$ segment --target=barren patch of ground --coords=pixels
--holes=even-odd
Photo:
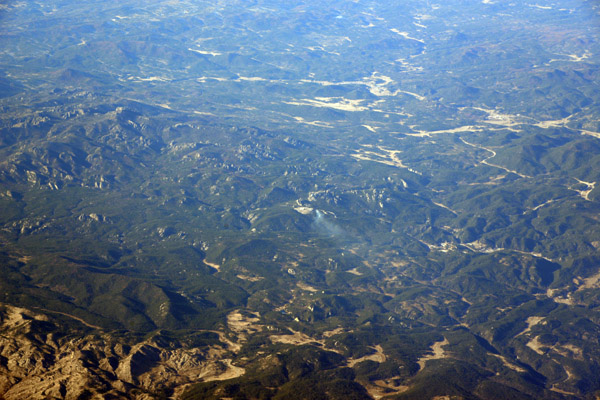
[[[444,351],[443,347],[449,344],[448,340],[445,337],[443,341],[436,342],[432,345],[431,350],[432,354],[426,355],[422,357],[417,361],[421,371],[425,366],[427,361],[446,358],[448,357]]]
[[[387,358],[384,353],[382,347],[379,344],[371,348],[377,352],[364,356],[357,359],[349,359],[347,363],[347,367],[353,367],[357,364],[361,362],[369,360],[374,362],[381,363],[386,362]]]

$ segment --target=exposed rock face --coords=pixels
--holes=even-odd
[[[175,388],[201,379],[208,380],[223,373],[223,366],[220,360],[226,349],[220,346],[212,346],[201,349],[189,349],[173,343],[163,346],[153,338],[129,346],[106,334],[90,334],[76,338],[70,337],[49,317],[26,309],[9,306],[0,306],[0,397],[7,400],[60,398],[64,399],[93,398],[108,398],[112,396],[120,398],[151,399],[169,393]]]

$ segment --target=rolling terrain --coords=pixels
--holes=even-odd
[[[54,0],[49,2],[21,1],[0,6],[0,398],[275,399],[451,398],[472,399],[594,399],[600,395],[600,194],[600,77],[599,8],[593,1],[557,0],[544,3],[457,0],[439,5],[425,0],[395,4],[371,1],[193,1],[105,2]]]

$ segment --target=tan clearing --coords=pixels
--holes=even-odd
[[[242,280],[243,280],[251,282],[257,282],[265,278],[258,276],[251,276],[239,274],[235,276]]]
[[[600,138],[600,134],[599,132],[595,132],[586,130],[581,130],[581,132],[583,135],[587,135],[592,136],[596,138]]]
[[[34,314],[29,310],[22,308],[6,305],[5,304],[7,317],[3,322],[3,326],[13,328],[17,327],[26,323],[31,318],[40,321],[46,321],[48,320],[47,316],[39,314]]]
[[[374,152],[364,152],[362,153],[356,153],[351,155],[353,158],[364,161],[371,161],[391,166],[402,168],[409,168],[403,164],[401,160],[388,160],[386,155],[379,154]]]
[[[560,127],[565,127],[568,122],[572,116],[572,115],[562,119],[556,120],[541,121],[533,125],[544,129]]]
[[[216,381],[220,381],[232,379],[242,376],[245,372],[245,368],[238,367],[232,364],[232,359],[224,359],[220,361],[227,368],[226,371],[214,376],[210,376],[211,370],[206,371],[207,375],[201,374],[197,377],[202,379],[206,382]]]
[[[296,122],[309,125],[326,128],[333,128],[333,126],[329,123],[321,121],[316,120],[314,121],[308,121],[300,117],[295,116],[293,117]]]
[[[582,190],[570,189],[579,193],[582,198],[588,201],[590,201],[589,196],[590,193],[594,190],[596,182],[588,182],[580,180],[576,178],[573,178],[579,183],[587,186],[587,190]]]
[[[299,213],[305,215],[309,215],[313,212],[313,208],[309,207],[301,206],[297,207],[294,207],[294,210]]]
[[[196,49],[188,48],[188,50],[202,55],[205,55],[218,56],[223,54],[219,52],[207,51]]]
[[[33,258],[30,256],[22,256],[16,259],[18,260],[18,261],[23,263],[26,264]]]
[[[554,200],[549,200],[539,205],[534,207],[527,211],[536,211],[541,208],[545,206],[554,202]],[[525,214],[528,212],[526,211],[522,213]]]
[[[419,100],[422,101],[426,100],[426,98],[425,97],[412,92],[406,91],[398,90],[393,94],[403,93],[411,96],[414,97]]]
[[[536,336],[525,345],[538,354],[542,355],[546,353],[541,349],[545,346],[539,342],[539,336]]]
[[[488,114],[484,122],[495,125],[500,125],[508,127],[520,124],[519,122],[515,122],[515,120],[519,116],[508,114],[503,114],[497,111],[497,110],[481,108],[482,107],[473,107],[473,109],[478,110],[484,112]]]
[[[568,294],[567,293],[567,297],[561,297],[554,294],[556,292],[562,289],[547,289],[546,296],[552,299],[554,302],[562,304],[573,305],[574,303],[570,296],[572,295]]]
[[[496,354],[490,354],[492,353],[489,354],[500,359],[506,367],[513,370],[521,373],[525,373],[527,371],[526,370],[508,361],[504,356]]]
[[[525,334],[529,332],[530,332],[531,328],[536,325],[540,323],[541,321],[545,319],[545,317],[536,316],[532,316],[527,318],[526,323],[528,324],[527,328],[515,336],[517,337]]]
[[[361,357],[357,359],[349,359],[347,363],[347,367],[353,367],[357,364],[364,361],[373,361],[379,363],[384,363],[387,359],[384,353],[382,347],[379,345],[377,345],[373,347],[370,347],[376,351],[374,354],[372,354]]]
[[[219,271],[221,266],[217,264],[209,262],[205,260],[203,260],[204,264],[205,264],[217,270],[218,271]]]
[[[379,146],[363,145],[363,147],[371,149],[375,146],[379,152],[372,150],[360,150],[350,156],[358,160],[377,162],[382,164],[405,169],[418,175],[422,175],[422,173],[406,166],[397,155],[403,151],[389,149]]]
[[[239,352],[241,349],[241,344],[234,342],[227,337],[226,333],[225,333],[221,331],[212,331],[210,330],[206,332],[211,332],[217,334],[219,337],[219,341],[225,344],[229,350],[235,353]]]
[[[279,343],[296,345],[300,345],[312,343],[321,343],[314,339],[303,333],[288,329],[294,333],[291,335],[272,335],[268,338],[274,343]]]
[[[566,358],[575,359],[582,361],[584,360],[583,350],[571,344],[566,344],[562,345],[556,345],[552,347],[552,350]]]
[[[600,272],[598,272],[598,273],[590,277],[583,279],[583,284],[580,285],[577,290],[578,291],[586,289],[592,289],[599,288],[600,286]]]
[[[299,282],[297,284],[297,287],[301,289],[302,290],[312,292],[316,292],[319,290],[309,285]]]
[[[260,314],[254,313],[255,317],[250,317],[242,315],[240,311],[236,310],[227,315],[227,322],[229,329],[237,333],[247,333],[251,334],[260,330],[260,326],[256,324],[260,319]]]
[[[419,370],[423,370],[427,361],[446,358],[448,357],[444,351],[443,347],[449,344],[448,340],[445,337],[443,341],[436,342],[432,345],[431,350],[433,354],[426,355],[422,357],[418,360],[418,364],[420,368]]]
[[[443,204],[435,202],[432,201],[433,204],[437,206],[445,209],[449,211],[455,215],[458,215],[458,213],[447,206]]]
[[[399,35],[408,40],[411,40],[416,41],[421,43],[425,43],[423,40],[414,38],[409,36],[409,33],[400,31],[397,29],[393,28],[389,30]]]
[[[386,396],[390,396],[403,393],[410,389],[410,386],[404,385],[398,385],[394,384],[394,380],[399,380],[402,378],[399,376],[384,380],[378,380],[371,383],[369,382],[359,382],[367,391],[370,396],[377,400],[382,398]]]
[[[322,333],[322,336],[328,338],[344,332],[344,328],[342,328],[340,327],[330,331],[326,331]]]

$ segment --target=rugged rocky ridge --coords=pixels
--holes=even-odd
[[[197,381],[201,378],[206,381],[217,379],[228,369],[228,365],[221,362],[222,355],[228,352],[226,344],[220,344],[198,348],[184,347],[182,343],[167,340],[159,334],[137,342],[130,338],[120,340],[113,335],[101,332],[89,332],[83,335],[76,331],[65,331],[53,316],[22,308],[2,305],[0,309],[1,316],[0,335],[0,397],[7,400],[60,398],[69,399],[96,398],[124,398],[147,399],[162,398],[172,393],[173,388]]]

